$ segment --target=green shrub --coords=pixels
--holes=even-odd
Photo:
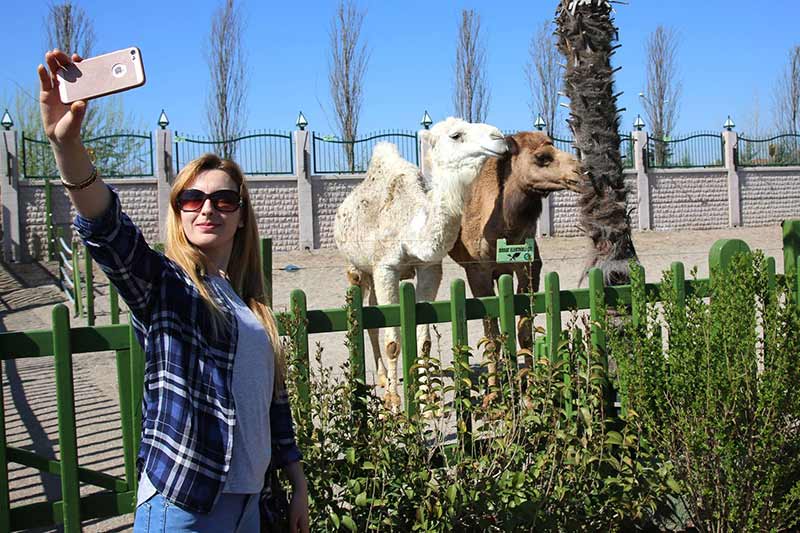
[[[530,368],[519,370],[504,357],[498,357],[498,384],[489,387],[486,372],[467,365],[465,378],[453,382],[454,367],[442,369],[436,356],[419,361],[427,371],[428,387],[425,397],[430,402],[413,418],[388,413],[370,388],[354,379],[347,364],[341,370],[344,375],[337,377],[322,364],[322,348],[318,345],[309,384],[309,401],[303,401],[296,393],[305,384],[296,354],[290,358],[290,388],[298,435],[309,485],[313,528],[319,531],[564,531],[626,530],[647,524],[667,491],[668,469],[660,466],[638,433],[640,427],[633,414],[622,420],[607,414],[608,388],[603,365],[584,339],[588,338],[573,320],[574,337],[561,343],[558,362],[540,359]],[[469,391],[470,401],[454,402],[456,382]],[[483,339],[478,347],[502,345],[502,339]],[[460,423],[456,417],[458,409],[467,415]],[[458,353],[470,352],[469,347],[456,347]]]
[[[679,491],[674,510],[699,531],[778,531],[797,527],[800,514],[800,398],[795,391],[800,379],[800,321],[796,305],[789,303],[787,287],[775,288],[762,253],[737,255],[726,270],[713,272],[708,298],[690,294],[682,305],[670,275],[665,273],[659,305],[650,303],[637,327],[630,322],[621,329],[609,328],[609,346],[618,363],[626,408],[636,415],[630,422],[664,457],[663,464],[673,468]]]

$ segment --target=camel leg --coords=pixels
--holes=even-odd
[[[385,335],[385,347],[386,351],[388,380],[384,402],[393,412],[398,412],[401,404],[398,392],[397,365],[401,347],[398,328],[389,328]],[[400,274],[389,266],[375,266],[373,273],[373,283],[378,304],[399,304],[399,284]]]
[[[347,269],[348,282],[352,285],[356,285],[360,286],[362,293],[362,299],[368,296],[368,302],[370,306],[376,306],[377,302],[375,293],[373,280],[370,275],[352,266]],[[377,373],[376,382],[377,386],[386,387],[387,383],[386,370],[382,357],[379,342],[379,333],[377,329],[367,329],[372,349]]]
[[[430,302],[435,301],[442,278],[442,263],[419,266],[416,269],[417,283],[416,288],[416,301],[421,302]],[[430,355],[431,349],[431,338],[428,324],[417,326],[417,345],[426,358]],[[428,401],[432,402],[436,402],[437,398],[429,392],[427,383],[428,379],[426,369],[420,368],[418,374],[418,378],[419,390]],[[426,412],[431,415],[436,414],[432,411],[426,411],[422,405],[421,408],[422,412]]]
[[[493,282],[491,270],[483,269],[476,265],[469,265],[465,267],[467,278],[473,297],[483,297],[492,296],[494,292]],[[497,319],[484,317],[483,322],[485,338],[495,339],[494,346],[495,354],[499,354],[501,347],[496,340],[499,336],[499,330]],[[490,359],[487,366],[488,378],[489,387],[496,385],[497,381],[496,375],[497,371],[495,360]]]

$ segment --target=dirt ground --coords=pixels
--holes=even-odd
[[[123,475],[115,365],[112,353],[76,355],[74,365],[80,465],[115,475]],[[40,359],[4,361],[3,386],[8,444],[57,458],[58,445],[52,361]],[[717,239],[737,238],[775,258],[778,272],[784,271],[780,227],[734,228],[710,231],[635,232],[634,243],[649,282],[659,281],[662,273],[674,261],[683,261],[688,272],[692,266],[697,266],[699,278],[708,275],[708,250]],[[306,292],[309,309],[339,308],[344,304],[347,285],[344,259],[334,250],[275,253],[273,260],[274,306],[278,312],[287,309],[291,290],[298,288]],[[0,270],[0,331],[29,330],[49,327],[51,307],[65,298],[55,287],[54,264],[42,263],[30,265],[4,265]],[[587,258],[586,238],[544,238],[538,240],[544,265],[543,272],[558,271],[562,290],[576,288]],[[60,498],[58,477],[10,464],[12,508],[23,504]],[[319,334],[311,338],[322,346],[325,365],[338,367],[347,357],[342,334]],[[107,520],[84,524],[84,531],[130,531],[132,514]],[[460,267],[448,259],[444,264],[444,277],[436,299],[448,300],[451,280],[465,277]],[[98,324],[108,323],[107,291],[102,274],[97,274]],[[441,339],[433,345],[444,361],[448,361],[450,330],[447,324],[435,328]],[[481,321],[472,321],[469,332],[473,344],[482,334]],[[367,363],[368,379],[374,378],[374,364],[368,350]],[[82,487],[83,494],[95,489]],[[300,268],[287,269],[290,264]]]

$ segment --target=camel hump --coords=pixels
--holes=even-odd
[[[374,180],[383,181],[393,180],[398,178],[402,179],[409,176],[415,179],[419,172],[418,168],[414,164],[403,158],[395,144],[388,142],[380,142],[375,145],[367,172],[369,177]]]

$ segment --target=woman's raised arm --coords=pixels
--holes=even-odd
[[[71,58],[65,53],[57,49],[45,53],[46,67],[40,64],[37,69],[40,82],[40,106],[44,130],[50,142],[62,180],[68,184],[85,186],[81,188],[67,188],[72,202],[79,214],[87,218],[94,218],[104,213],[110,205],[110,192],[99,177],[89,183],[96,170],[81,140],[80,131],[87,105],[85,101],[78,101],[66,106],[60,100],[56,73],[60,67],[82,60],[76,53]]]

